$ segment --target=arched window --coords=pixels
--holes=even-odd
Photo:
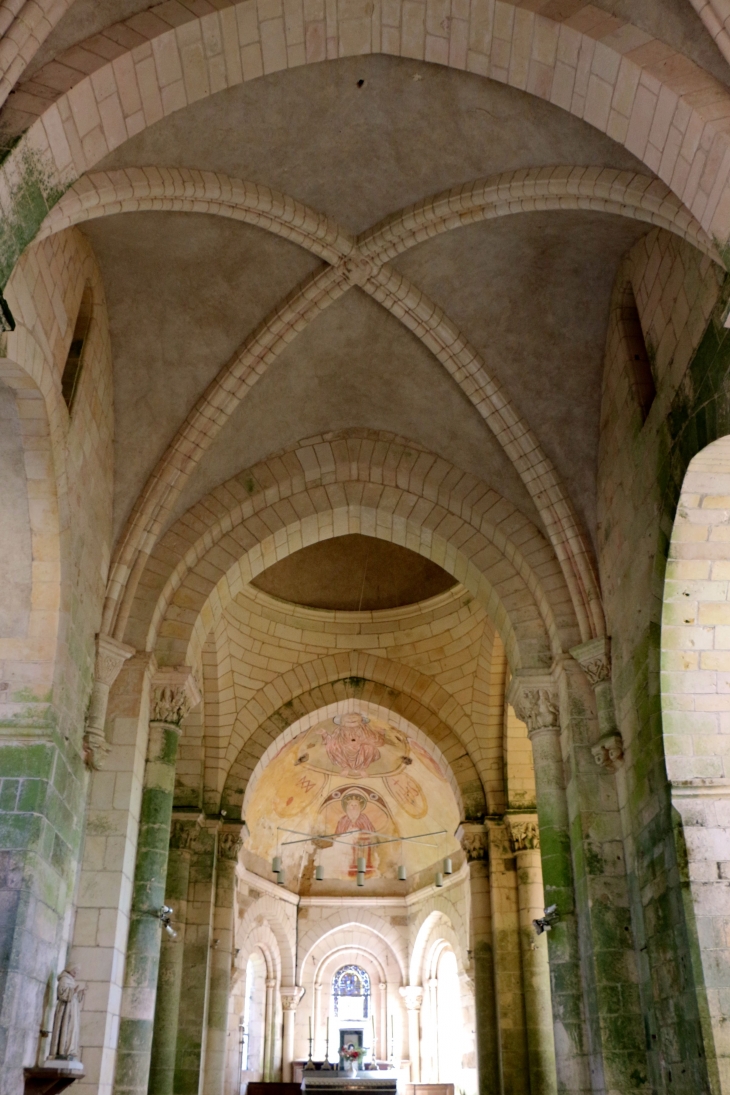
[[[347,965],[342,967],[334,974],[333,983],[334,1015],[339,1018],[349,1020],[365,1019],[369,1017],[370,1001],[370,978],[365,970],[355,965]]]
[[[79,308],[67,357],[62,376],[62,395],[69,411],[71,413],[78,386],[83,364],[83,353],[92,318],[92,305],[93,301],[91,288],[88,284],[84,290]]]

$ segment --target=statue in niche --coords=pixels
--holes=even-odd
[[[86,987],[77,981],[78,971],[77,967],[71,967],[60,973],[56,992],[57,1000],[54,1017],[51,1040],[50,1057],[56,1059],[75,1060],[79,1058],[80,1014]]]

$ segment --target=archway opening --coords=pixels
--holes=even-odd
[[[241,1082],[246,1083],[253,1081],[260,1081],[264,1075],[264,1067],[266,1032],[265,1026],[266,962],[260,950],[256,949],[252,953],[246,965],[244,995],[244,1008],[241,1020],[240,1033],[241,1057]]]

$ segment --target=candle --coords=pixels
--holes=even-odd
[[[375,1058],[376,1035],[375,1030],[375,1019],[374,1014],[371,1018],[372,1026],[372,1054],[374,1060]]]
[[[311,1042],[312,1036],[312,1018],[310,1014],[309,1019],[309,1038]]]
[[[394,1018],[391,1014],[391,1055],[394,1059],[394,1048],[395,1050],[394,1041]]]

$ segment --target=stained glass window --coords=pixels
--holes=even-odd
[[[369,1015],[370,989],[370,981],[369,976],[365,970],[355,965],[347,965],[340,968],[334,975],[333,980],[334,1015],[339,1018],[348,1019],[366,1019]]]

